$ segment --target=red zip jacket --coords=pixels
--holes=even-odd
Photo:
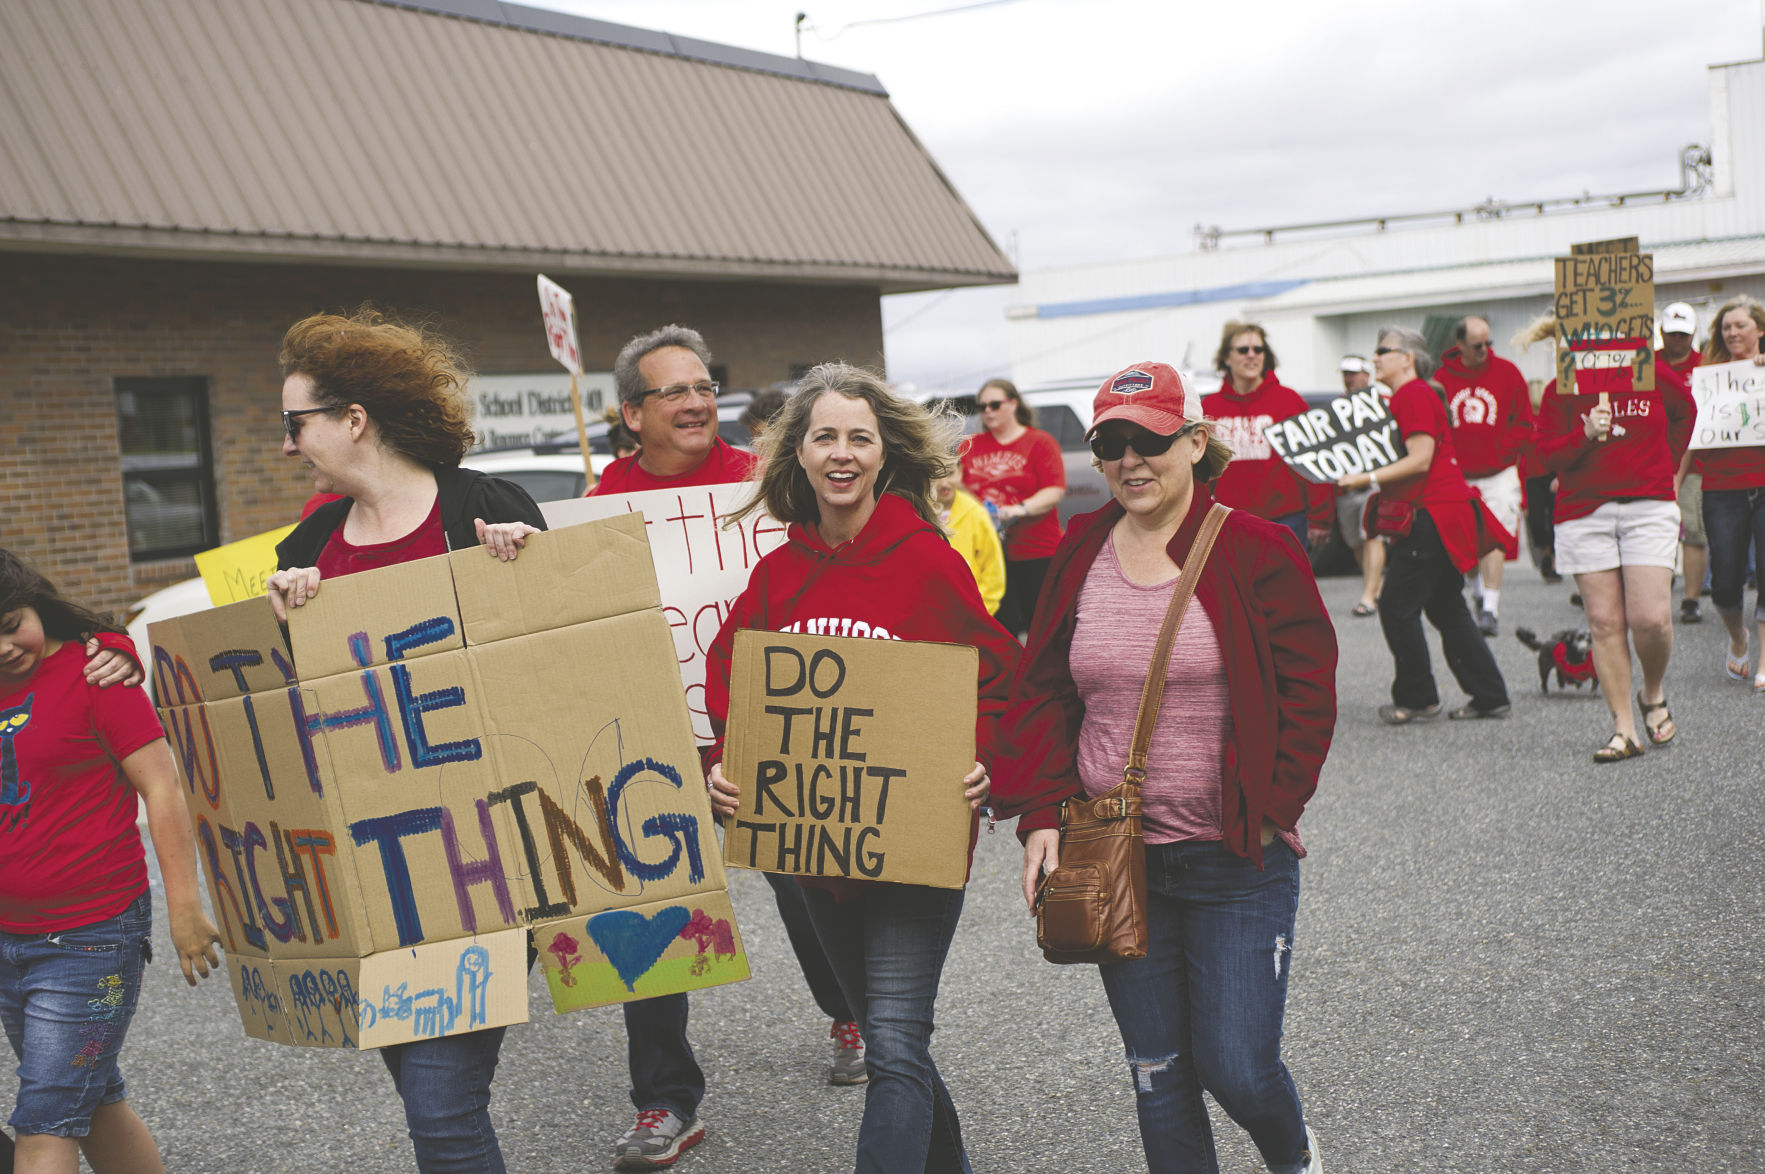
[[[1309,406],[1297,392],[1279,383],[1275,373],[1269,371],[1257,388],[1244,397],[1225,389],[1202,398],[1202,410],[1207,417],[1218,422],[1216,433],[1236,454],[1214,487],[1217,498],[1224,504],[1271,520],[1304,510],[1312,529],[1329,529],[1334,520],[1334,486],[1310,484],[1278,457],[1262,432],[1267,425],[1305,413]]]
[[[1559,476],[1554,519],[1558,523],[1588,515],[1605,502],[1617,499],[1675,500],[1674,473],[1689,441],[1697,410],[1684,378],[1663,363],[1655,363],[1656,392],[1612,392],[1613,427],[1605,443],[1586,439],[1584,417],[1598,402],[1597,394],[1559,395],[1554,380],[1546,387],[1538,418],[1536,446],[1540,462]]]
[[[707,652],[706,703],[715,741],[703,751],[705,769],[722,760],[729,701],[730,660],[736,631],[749,629],[971,644],[979,650],[976,759],[991,769],[997,728],[1020,652],[1018,644],[986,611],[971,570],[942,534],[899,495],[883,493],[870,520],[853,540],[829,549],[814,525],[790,524],[786,544],[766,555],[756,566],[747,585]],[[806,876],[802,883],[834,889],[871,882]],[[976,833],[971,825],[969,852],[971,862]]]
[[[1336,716],[1337,638],[1304,555],[1286,528],[1236,509],[1227,519],[1199,579],[1191,606],[1201,606],[1215,626],[1224,656],[1233,731],[1225,752],[1221,808],[1223,843],[1232,852],[1262,866],[1260,831],[1263,818],[1291,832],[1314,791],[1331,742]],[[1020,816],[1017,834],[1058,826],[1058,803],[1084,793],[1077,767],[1077,746],[1085,711],[1068,667],[1078,599],[1087,573],[1124,509],[1115,502],[1070,520],[1064,541],[1052,560],[1011,693],[994,774],[993,803],[1000,817]],[[1213,497],[1199,482],[1191,509],[1166,550],[1179,566],[1187,556]]]
[[[1446,392],[1446,404],[1460,466],[1467,478],[1483,478],[1520,463],[1529,447],[1534,425],[1527,380],[1513,363],[1490,352],[1484,367],[1468,369],[1457,345],[1446,352],[1436,376]]]

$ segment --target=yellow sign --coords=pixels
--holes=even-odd
[[[211,600],[217,607],[263,596],[267,579],[277,568],[276,546],[294,527],[290,525],[195,554],[195,561]]]

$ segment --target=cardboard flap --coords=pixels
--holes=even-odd
[[[965,884],[971,815],[959,781],[973,767],[979,653],[973,646],[877,639],[828,637],[745,630],[735,634],[725,774],[741,788],[741,804],[725,835],[725,863],[758,870],[961,888]]]
[[[174,706],[239,696],[245,693],[284,687],[293,680],[294,664],[282,632],[266,598],[262,597],[149,624],[149,637],[154,692],[161,705]]]
[[[304,606],[290,610],[289,631],[300,680],[310,681],[370,665],[378,665],[456,650],[464,646],[448,556],[442,555],[323,581],[317,594]]]
[[[477,646],[517,636],[584,623],[631,611],[658,608],[660,598],[641,515],[628,515],[529,536],[517,560],[505,564],[480,548],[449,554],[468,645]]]

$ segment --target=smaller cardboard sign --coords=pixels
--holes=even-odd
[[[560,1013],[744,980],[750,976],[747,959],[726,891],[691,894],[687,897],[532,925],[532,933],[555,1009]]]
[[[962,888],[965,882],[971,815],[959,782],[974,764],[978,653],[972,646],[878,639],[826,637],[743,629],[735,635],[724,773],[741,788],[741,805],[725,832],[725,863],[757,870]]]
[[[1372,471],[1393,464],[1406,453],[1398,424],[1390,414],[1384,396],[1374,386],[1332,400],[1326,408],[1313,408],[1304,413],[1267,425],[1262,431],[1270,446],[1291,468],[1310,483],[1334,484],[1343,475]]]
[[[582,367],[572,296],[559,285],[541,274],[537,276],[537,287],[550,353],[572,374],[581,375]]]
[[[275,547],[295,526],[290,525],[198,553],[193,557],[212,603],[218,607],[265,595],[267,578],[276,571],[278,564]]]
[[[1765,445],[1765,369],[1749,360],[1697,367],[1692,373],[1692,393],[1699,407],[1690,446],[1693,450]]]
[[[1586,367],[1575,361],[1574,352],[1622,350],[1628,353],[1631,382],[1625,390],[1653,391],[1654,281],[1652,255],[1637,252],[1635,238],[1573,246],[1571,256],[1554,258],[1554,310],[1558,325],[1558,390],[1563,393],[1585,394],[1612,390],[1609,375],[1583,376],[1583,371],[1607,371],[1605,366]]]
[[[1571,254],[1579,256],[1612,253],[1639,253],[1639,238],[1635,236],[1616,238],[1602,241],[1584,242],[1571,245]]]

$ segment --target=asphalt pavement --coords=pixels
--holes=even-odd
[[[1329,1171],[1758,1171],[1765,1168],[1765,1002],[1757,934],[1765,904],[1758,848],[1765,823],[1765,699],[1723,678],[1721,625],[1680,626],[1667,688],[1681,733],[1674,745],[1613,766],[1589,760],[1610,728],[1598,694],[1539,692],[1534,656],[1511,636],[1518,623],[1546,632],[1583,622],[1564,585],[1548,586],[1524,566],[1510,569],[1495,650],[1515,701],[1511,719],[1385,728],[1374,711],[1386,699],[1391,665],[1376,620],[1349,617],[1359,583],[1335,578],[1322,586],[1342,642],[1337,740],[1302,826],[1306,846],[1285,1051]],[[957,1102],[976,1171],[1110,1171],[1143,1168],[1128,1071],[1095,969],[1043,963],[1019,895],[1017,840],[1004,828],[981,840],[962,924],[944,975],[934,1053]],[[156,1134],[170,1172],[340,1171],[371,1174],[415,1169],[398,1101],[377,1056],[281,1047],[244,1038],[224,980],[189,991],[169,961],[162,901],[155,921],[160,945],[123,1058],[134,1104]],[[846,1171],[865,1093],[824,1083],[830,1046],[761,877],[736,871],[731,890],[755,978],[693,996],[692,1035],[710,1084],[701,1112],[710,1134],[675,1167],[690,1171]],[[511,1171],[608,1170],[610,1142],[630,1123],[622,1019],[616,1008],[556,1016],[535,973],[532,1023],[509,1029],[491,1105]],[[1215,1110],[1222,1170],[1262,1169],[1244,1133]],[[1448,708],[1463,701],[1433,647]],[[0,1072],[0,1104],[11,1104],[15,1077]]]

